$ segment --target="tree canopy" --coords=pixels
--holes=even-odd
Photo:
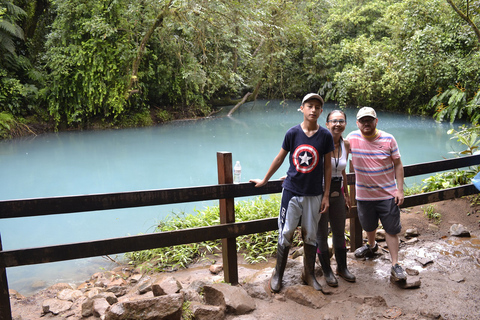
[[[141,0],[0,0],[0,114],[9,114],[19,120],[49,123],[56,127],[87,127],[94,123],[143,125],[145,118],[161,120],[209,115],[218,105],[233,104],[249,93],[248,99],[297,99],[307,92],[317,92],[340,105],[370,106],[381,109],[435,115],[439,120],[465,118],[474,123],[479,119],[480,34],[477,27],[480,22],[480,1],[464,0],[319,0],[315,1],[259,0],[234,1],[226,0],[165,0],[161,1]]]

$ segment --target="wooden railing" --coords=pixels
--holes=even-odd
[[[277,193],[281,192],[281,180],[272,181],[261,188],[256,188],[250,183],[232,184],[232,157],[230,153],[218,152],[217,161],[219,185],[145,191],[45,198],[0,201],[0,219],[15,218],[94,211],[212,200],[220,199],[220,225],[157,233],[59,245],[9,250],[3,250],[0,237],[0,320],[12,320],[9,298],[6,268],[10,267],[46,263],[115,254],[178,245],[213,240],[222,239],[222,251],[225,281],[234,284],[238,283],[236,240],[238,236],[277,230],[277,218],[271,218],[235,223],[234,198]],[[471,156],[412,165],[404,167],[405,177],[426,174],[476,165],[480,164],[480,155]],[[408,207],[456,198],[477,193],[476,187],[469,185],[406,197],[403,207]],[[362,230],[357,218],[355,205],[347,216],[350,220],[351,251],[362,245]],[[347,179],[350,186],[354,186],[355,180],[354,174],[348,174]]]

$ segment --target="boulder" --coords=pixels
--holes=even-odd
[[[240,315],[248,313],[254,310],[256,306],[254,299],[250,297],[244,289],[240,287],[232,286],[228,284],[224,283],[219,283],[215,284],[209,285],[204,286],[204,295],[205,303],[208,304],[225,308],[226,312],[235,314]]]
[[[103,318],[105,315],[107,309],[110,305],[106,299],[104,298],[97,298],[93,300],[93,315],[97,317]]]
[[[471,235],[469,231],[461,224],[453,224],[450,228],[450,233],[452,236],[463,237],[470,237]]]
[[[154,296],[168,295],[171,294],[179,293],[182,288],[182,287],[179,281],[177,281],[174,277],[170,276],[165,278],[164,278],[152,284],[152,289]]]
[[[52,299],[47,299],[43,301],[42,308],[44,314],[51,313],[55,315],[57,315],[68,310],[72,307],[73,303],[69,301],[62,300],[54,298],[50,298]]]
[[[68,289],[64,289],[57,293],[57,298],[61,300],[64,300],[73,302],[77,299],[83,296],[83,293],[79,290]]]
[[[175,294],[171,295],[167,295],[145,299],[130,301],[119,302],[109,307],[105,315],[105,320],[160,320],[164,319],[175,320],[180,320],[182,316],[182,308],[184,300],[182,294]]]
[[[201,303],[197,302],[191,302],[189,308],[195,320],[223,320],[225,317],[225,310],[223,307],[219,306],[205,305]]]
[[[310,286],[302,285],[297,285],[289,287],[285,290],[285,298],[293,301],[297,303],[314,309],[319,309],[328,304],[329,302],[321,291],[317,291]]]

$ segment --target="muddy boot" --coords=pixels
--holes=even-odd
[[[338,286],[338,282],[331,268],[330,263],[330,256],[328,250],[327,252],[321,253],[317,253],[321,264],[324,275],[325,280],[327,284],[328,285],[332,287],[337,287]]]
[[[335,255],[337,263],[337,274],[345,280],[349,282],[354,282],[356,281],[356,277],[351,273],[349,271],[347,267],[347,249],[345,248],[337,248],[339,249],[335,249]]]
[[[289,251],[290,247],[285,247],[278,244],[277,249],[277,255],[276,266],[273,273],[269,283],[270,290],[275,293],[277,293],[281,290],[282,284],[282,280],[286,265]]]
[[[316,246],[310,245],[304,243],[304,256],[303,254],[304,269],[302,273],[302,279],[307,285],[311,286],[318,291],[322,291],[322,287],[317,281],[315,275],[315,268],[316,250]]]

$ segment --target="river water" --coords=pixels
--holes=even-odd
[[[286,130],[302,121],[302,114],[297,111],[300,101],[256,101],[242,106],[230,117],[225,116],[229,107],[211,118],[192,121],[178,121],[152,127],[116,130],[51,133],[32,137],[0,142],[0,200],[105,193],[209,185],[217,183],[216,153],[220,151],[232,152],[233,161],[240,161],[242,166],[242,181],[263,177],[274,157],[279,151]],[[151,207],[0,220],[0,231],[4,250],[95,240],[151,232],[159,221],[170,214],[183,212],[192,213],[194,209],[199,209],[217,202],[201,202]],[[447,134],[447,130],[453,127],[457,128],[459,124],[437,123],[431,118],[378,112],[379,120],[378,128],[393,134],[398,141],[404,165],[451,158],[449,152],[462,149],[460,145]],[[7,273],[10,288],[27,295],[58,282],[80,283],[102,268],[109,268],[114,265],[104,257],[93,258],[46,264],[8,268]],[[347,133],[356,129],[355,118],[356,108],[345,109],[347,116]],[[326,114],[336,106],[327,103],[319,122],[324,126]],[[271,179],[278,179],[287,171],[287,160]],[[407,187],[421,182],[421,178],[407,178]]]

